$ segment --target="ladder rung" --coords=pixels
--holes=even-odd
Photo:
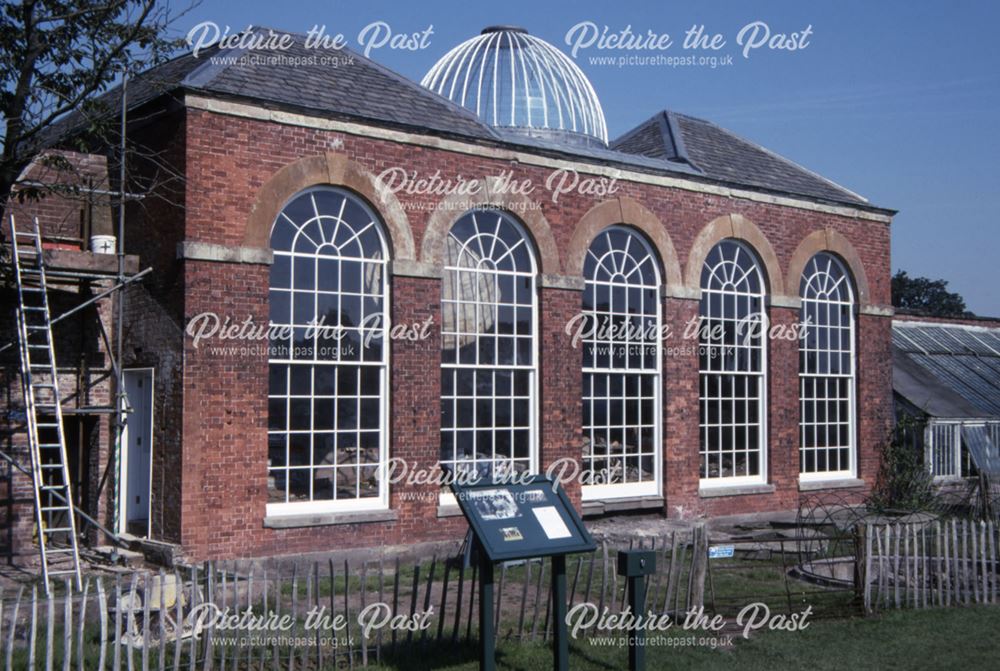
[[[47,555],[55,554],[59,554],[74,553],[74,550],[71,548],[57,548],[55,549],[47,549],[46,552]]]
[[[57,423],[52,423],[48,422],[50,423],[40,423],[36,424],[37,429],[38,428],[58,428],[60,425]]]
[[[41,485],[38,490],[45,491],[65,490],[65,485]]]
[[[31,386],[34,388],[56,388],[56,385],[51,383],[33,383]]]
[[[21,289],[22,292],[39,293],[43,293],[44,291],[41,287],[26,286],[22,286]]]
[[[48,534],[70,532],[74,530],[70,527],[55,527],[53,528],[45,528],[44,533]]]
[[[56,468],[60,468],[60,469],[64,466],[61,464],[41,464],[40,467],[42,469],[48,469],[50,470]]]
[[[58,506],[44,507],[39,507],[42,512],[68,511],[70,511],[69,507],[65,506]]]
[[[21,306],[22,310],[29,311],[43,311],[46,309],[45,306]]]

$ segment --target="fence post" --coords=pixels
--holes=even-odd
[[[863,612],[868,613],[870,609],[868,577],[870,554],[870,536],[867,532],[867,523],[858,523],[854,529],[855,560],[854,569],[854,577],[855,597],[862,605]]]
[[[704,606],[704,587],[708,558],[708,542],[707,529],[704,523],[699,523],[695,528],[691,574],[688,608],[698,608]]]

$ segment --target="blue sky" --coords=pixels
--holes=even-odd
[[[617,33],[630,25],[633,33],[668,33],[675,44],[661,54],[679,57],[701,53],[683,48],[684,32],[696,24],[723,36],[727,45],[712,54],[734,57],[731,67],[602,66],[589,59],[634,52],[582,48],[575,60],[591,80],[603,104],[611,136],[617,136],[664,107],[710,119],[865,196],[875,204],[900,210],[893,226],[892,268],[947,281],[979,315],[1000,315],[996,252],[1000,244],[998,171],[1000,102],[1000,42],[996,39],[1000,2],[906,2],[769,0],[762,2],[739,0],[634,2],[630,0],[553,2],[510,0],[499,2],[388,2],[381,0],[295,2],[206,0],[177,23],[181,33],[203,20],[240,30],[251,24],[304,32],[321,23],[329,33],[342,33],[355,49],[361,29],[376,21],[386,22],[394,35],[432,30],[425,49],[412,51],[381,48],[372,52],[372,58],[417,81],[447,50],[491,24],[515,24],[567,51],[566,34],[577,24],[588,21]],[[735,40],[741,28],[756,21],[765,22],[772,35],[813,29],[807,47],[793,52],[755,48],[746,59]]]

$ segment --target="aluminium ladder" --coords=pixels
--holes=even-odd
[[[78,542],[63,426],[63,421],[48,299],[46,272],[37,217],[32,232],[18,232],[12,216],[10,222],[11,246],[18,296],[17,323],[19,337],[22,385],[27,423],[38,542],[45,589],[50,590],[50,579],[57,576],[72,576],[78,590],[81,582]]]

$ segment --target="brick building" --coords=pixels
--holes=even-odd
[[[598,97],[577,66],[555,49],[517,29],[494,28],[445,55],[420,86],[347,49],[320,65],[297,37],[283,59],[247,58],[248,51],[180,56],[129,83],[130,134],[185,178],[177,197],[127,207],[126,251],[154,273],[125,292],[125,366],[152,383],[148,412],[130,418],[132,432],[146,421],[152,445],[147,479],[117,470],[126,487],[104,503],[121,511],[122,530],[177,544],[193,559],[245,557],[459,538],[466,524],[438,481],[441,471],[545,470],[556,464],[574,471],[565,488],[587,516],[646,509],[671,517],[795,509],[802,491],[848,488],[860,500],[875,477],[879,447],[891,424],[890,211],[707,121],[664,110],[618,139],[608,140]],[[144,489],[146,508],[128,512],[128,489]],[[794,329],[807,317],[804,339]],[[391,463],[394,478],[377,475]]]

